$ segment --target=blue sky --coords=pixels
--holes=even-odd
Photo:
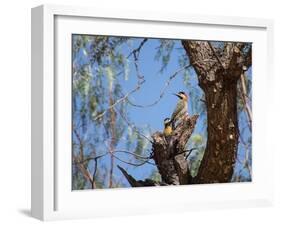
[[[162,63],[155,60],[155,55],[156,49],[159,45],[159,41],[155,39],[146,43],[142,48],[139,60],[140,64],[141,73],[145,76],[146,81],[138,92],[133,94],[131,99],[136,103],[144,105],[151,103],[158,99],[161,92],[165,84],[168,79],[174,72],[180,68],[178,61],[178,52],[180,51],[175,50],[171,53],[171,57],[167,67],[162,74],[159,71],[161,67]],[[132,108],[130,114],[132,118],[136,123],[140,125],[148,123],[153,128],[157,130],[162,130],[163,126],[163,121],[158,119],[163,119],[170,116],[174,108],[177,101],[177,97],[171,94],[181,91],[189,92],[186,87],[183,81],[182,73],[180,73],[173,80],[170,85],[165,92],[164,96],[158,104],[152,107],[146,108]],[[136,82],[135,71],[132,64],[131,68],[131,72],[129,80],[122,83],[124,88],[128,91],[134,87]],[[175,48],[179,47],[179,42],[177,40]],[[197,80],[193,83],[197,85]],[[190,102],[189,104],[189,109],[191,109]]]

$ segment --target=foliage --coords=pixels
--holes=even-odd
[[[203,157],[205,148],[206,142],[205,138],[202,135],[198,134],[193,134],[190,140],[189,141],[189,147],[196,148],[190,156],[189,159],[191,174],[193,177],[197,175],[197,172],[200,165],[200,163]]]
[[[159,47],[158,47],[156,52],[155,59],[159,61],[160,59],[162,64],[162,65],[160,69],[160,73],[163,73],[167,66],[170,60],[171,53],[173,50],[175,43],[173,40],[161,39],[160,38],[160,43]]]
[[[157,182],[161,182],[162,180],[160,173],[159,174],[158,169],[157,171],[156,169],[152,171],[150,176],[149,177],[150,179],[156,181]]]
[[[110,103],[115,101],[122,96],[122,91],[118,82],[118,76],[123,73],[127,66],[122,60],[122,55],[117,51],[112,51],[118,48],[126,39],[122,38],[111,38],[100,36],[73,35],[73,106],[74,128],[83,141],[83,151],[87,157],[110,150],[92,151],[107,140],[114,138],[114,145],[116,146],[124,133],[125,125],[118,115],[115,111],[108,111],[101,117],[96,120],[94,118],[101,114],[109,107]],[[123,103],[115,107],[117,111],[124,112],[127,105]],[[82,180],[80,174],[77,174],[78,179],[73,178],[73,180]],[[97,182],[105,186],[105,182],[103,179]],[[80,146],[74,146],[73,154],[80,152],[74,148]],[[117,117],[116,122],[112,122],[112,116]],[[79,143],[74,133],[74,143]],[[106,166],[105,171],[109,170]]]

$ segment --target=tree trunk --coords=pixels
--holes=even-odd
[[[208,137],[206,149],[196,177],[192,179],[192,183],[217,183],[230,182],[232,177],[237,153],[239,128],[238,128],[237,105],[237,82],[243,72],[243,68],[249,67],[252,58],[242,52],[244,43],[226,43],[222,49],[214,48],[210,42],[204,41],[193,41],[183,40],[182,43],[197,74],[200,86],[205,94],[207,113],[207,127]]]
[[[232,176],[235,163],[238,143],[238,129],[237,110],[236,101],[237,97],[236,82],[224,84],[225,88],[214,92],[215,88],[211,86],[205,90],[207,113],[207,124],[208,138],[204,156],[199,169],[196,180],[197,183],[229,182]]]

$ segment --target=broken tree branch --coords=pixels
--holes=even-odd
[[[172,185],[187,184],[191,183],[191,176],[187,159],[185,158],[191,153],[193,149],[189,150],[185,150],[186,144],[192,133],[194,129],[198,116],[198,115],[191,116],[185,115],[181,120],[173,132],[171,136],[167,137],[161,132],[157,132],[152,135],[153,142],[152,147],[152,153],[151,158],[153,158],[155,162],[162,179],[162,185]],[[119,167],[122,172],[128,181],[133,187],[144,186],[153,186],[160,185],[147,178],[145,181],[138,181],[135,179],[124,170]]]
[[[154,155],[153,154],[153,158],[155,162],[162,177],[163,182],[169,184],[173,184],[177,185],[182,184],[189,184],[191,177],[189,169],[188,162],[186,158],[185,146],[193,131],[198,117],[198,114],[190,117],[187,115],[181,119],[176,128],[173,132],[171,137],[165,137],[163,133],[157,132],[152,135],[154,142],[152,146]]]
[[[167,184],[162,182],[158,182],[150,179],[145,179],[144,181],[140,180],[136,180],[136,179],[126,172],[127,171],[120,166],[118,164],[117,166],[122,173],[125,177],[129,183],[132,187],[137,187],[154,186],[165,186],[169,184]]]

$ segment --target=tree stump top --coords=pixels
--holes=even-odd
[[[171,136],[166,136],[161,132],[155,132],[152,136],[153,141],[152,148],[153,154],[153,158],[162,177],[162,181],[168,184],[172,184],[176,185],[183,184],[188,184],[191,176],[190,173],[187,159],[186,158],[186,145],[194,129],[196,122],[198,118],[198,115],[191,116],[185,115],[180,121],[177,125]]]

